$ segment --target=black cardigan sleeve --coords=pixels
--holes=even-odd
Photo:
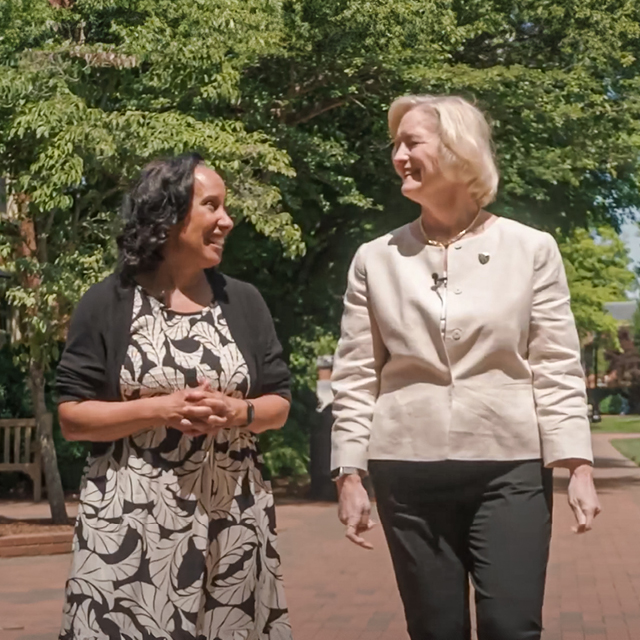
[[[56,372],[56,389],[58,397],[58,403],[96,399],[102,398],[107,382],[107,368],[106,347],[101,327],[105,316],[103,312],[105,301],[105,281],[91,287],[80,300],[72,316],[64,350]]]
[[[256,298],[255,305],[261,316],[260,323],[264,345],[264,355],[262,365],[262,377],[261,394],[277,394],[289,400],[291,399],[290,382],[290,372],[284,359],[282,346],[277,336],[272,316],[261,294],[254,288]]]
[[[264,299],[256,287],[249,283],[234,279],[214,272],[211,277],[214,294],[218,295],[224,306],[232,333],[244,354],[255,362],[255,386],[252,382],[252,397],[268,394],[277,394],[287,399],[291,399],[289,370],[283,356],[283,350],[276,333],[272,316]]]

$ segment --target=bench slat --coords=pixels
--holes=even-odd
[[[22,428],[17,428],[12,431],[14,431],[14,462],[20,463],[21,461],[20,457],[21,449],[21,442]],[[24,461],[27,462],[29,461]]]
[[[32,427],[26,427],[25,434],[25,463],[31,463],[31,445]]]
[[[10,462],[10,434],[11,430],[7,428],[4,431],[4,463],[7,464]]]
[[[8,428],[23,427],[35,427],[36,423],[35,418],[20,418],[16,419],[0,419],[0,429]]]

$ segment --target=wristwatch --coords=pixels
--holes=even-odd
[[[366,471],[355,467],[341,466],[331,471],[331,478],[334,482],[344,476],[349,475],[359,475],[361,478],[367,475]]]
[[[251,401],[244,399],[246,400],[244,400],[247,405],[247,420],[245,424],[242,426],[247,427],[253,423],[254,419],[255,411],[253,403]]]

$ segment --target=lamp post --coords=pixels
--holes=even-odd
[[[317,384],[316,389],[318,419],[310,434],[310,488],[308,496],[312,500],[335,501],[337,497],[335,485],[332,481],[330,476],[331,454],[331,446],[332,410],[333,394],[331,389],[330,380],[333,363],[333,356],[319,356],[316,361],[317,369]]]
[[[599,397],[598,374],[599,376],[598,366],[599,336],[597,333],[593,341],[593,357],[592,355],[594,374],[594,388],[592,392],[592,402],[591,423],[598,423],[602,420],[599,408]]]

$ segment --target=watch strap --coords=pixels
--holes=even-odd
[[[247,420],[245,424],[244,423],[244,427],[246,427],[252,424],[254,420],[255,414],[255,409],[253,404],[251,401],[244,399],[246,400],[244,400],[247,405]]]

